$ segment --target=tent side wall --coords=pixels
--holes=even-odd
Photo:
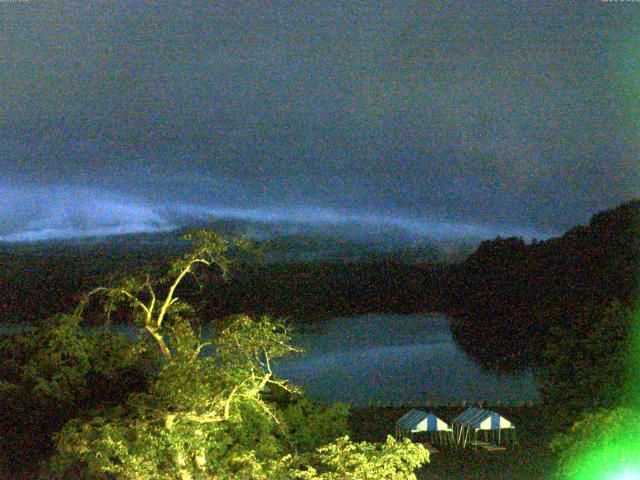
[[[421,410],[413,409],[396,421],[395,431],[397,438],[402,438],[408,436],[413,439],[413,434],[423,434],[428,437],[429,441],[439,446],[451,446],[455,444],[451,427],[445,422],[432,413],[425,412]]]
[[[511,422],[495,412],[487,410],[472,407],[466,410],[456,417],[452,422],[454,440],[459,447],[466,448],[470,443],[478,441],[478,435],[482,433],[482,438],[489,443],[497,445],[513,445],[517,444],[517,437],[515,432],[515,428]]]

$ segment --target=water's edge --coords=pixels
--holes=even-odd
[[[297,325],[291,342],[305,352],[274,362],[273,369],[277,375],[302,388],[310,398],[324,402],[345,402],[360,406],[425,404],[446,405],[478,402],[513,404],[538,400],[538,390],[532,371],[504,374],[484,370],[464,353],[452,338],[447,317],[441,314],[430,313],[409,315],[372,314],[337,318],[319,323]],[[0,335],[25,328],[18,325],[0,324]],[[119,325],[116,329],[130,338],[136,335],[133,326]]]

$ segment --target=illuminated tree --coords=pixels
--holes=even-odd
[[[80,305],[76,313],[80,316],[90,299],[99,294],[107,299],[104,303],[108,322],[113,311],[123,304],[130,308],[134,320],[156,343],[163,357],[168,360],[171,356],[171,351],[167,345],[163,333],[164,322],[172,316],[178,317],[193,314],[193,309],[189,303],[180,301],[177,296],[177,289],[187,276],[195,276],[198,266],[217,267],[223,277],[227,276],[232,262],[227,255],[230,246],[247,251],[252,247],[249,241],[242,239],[234,239],[231,243],[220,236],[208,231],[200,231],[180,237],[191,242],[191,247],[182,257],[172,262],[167,272],[153,281],[149,274],[128,277],[115,287],[100,287],[91,291]],[[158,293],[159,288],[164,287],[162,294]]]
[[[174,477],[183,480],[210,479],[250,479],[331,480],[340,478],[371,479],[410,479],[413,471],[428,460],[428,450],[409,442],[397,443],[391,439],[381,446],[353,443],[345,436],[347,408],[342,407],[318,408],[306,425],[300,415],[314,408],[307,402],[293,400],[297,390],[272,374],[271,361],[294,351],[285,324],[266,318],[255,319],[242,315],[231,318],[206,340],[193,329],[194,310],[189,303],[178,299],[177,290],[183,280],[199,266],[217,267],[224,276],[229,271],[230,261],[226,256],[230,243],[213,234],[201,232],[190,237],[195,248],[170,266],[168,273],[154,283],[150,275],[126,280],[116,287],[94,289],[76,312],[80,315],[93,297],[101,295],[108,316],[124,305],[137,323],[157,347],[160,362],[147,390],[132,395],[121,405],[95,411],[90,415],[70,421],[56,436],[56,453],[49,464],[53,473],[65,478],[74,473],[91,477],[145,480]]]

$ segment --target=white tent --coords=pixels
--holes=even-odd
[[[456,443],[463,448],[469,445],[474,447],[481,446],[489,447],[488,448],[517,443],[517,439],[515,433],[515,426],[508,420],[497,413],[489,410],[472,407],[465,410],[452,421],[453,432]]]
[[[412,438],[414,433],[425,433],[433,443],[441,446],[454,445],[453,431],[449,425],[435,415],[418,409],[413,409],[396,421],[396,437],[403,436],[408,433]]]

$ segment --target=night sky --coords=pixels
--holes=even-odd
[[[244,2],[50,2],[31,0],[0,3],[0,239],[46,238],[62,231],[114,232],[171,228],[172,224],[162,213],[168,208],[236,212],[238,216],[287,215],[330,221],[406,222],[434,229],[459,225],[486,234],[533,231],[542,238],[587,221],[592,214],[640,195],[640,2],[479,2]]]

